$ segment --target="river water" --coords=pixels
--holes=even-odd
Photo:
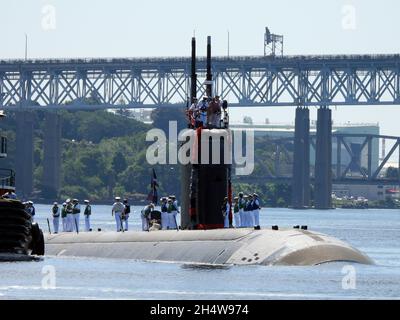
[[[124,260],[60,257],[47,257],[37,262],[0,263],[0,299],[175,299],[233,299],[237,300],[252,299],[400,299],[400,210],[351,210],[339,209],[330,211],[275,209],[268,208],[261,211],[261,227],[276,225],[283,227],[291,227],[295,225],[308,225],[309,230],[321,232],[338,238],[352,245],[365,253],[374,260],[375,264],[371,266],[343,263],[333,263],[310,267],[291,267],[235,266],[224,268],[202,268],[173,263],[153,263]],[[111,206],[93,206],[93,228],[113,231],[115,226],[110,212]],[[48,230],[46,218],[50,217],[50,205],[36,205],[36,219],[44,231]],[[139,230],[140,226],[139,212],[141,208],[134,206],[135,213],[130,215],[130,230]]]

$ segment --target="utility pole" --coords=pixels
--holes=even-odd
[[[229,59],[230,56],[230,35],[229,30],[227,32],[228,40],[227,55]]]
[[[28,36],[25,32],[25,61],[27,61],[28,55]]]

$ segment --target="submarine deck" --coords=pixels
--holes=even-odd
[[[366,264],[373,264],[372,260],[364,254],[338,239],[319,233],[295,229],[268,230],[238,229],[220,229],[216,230],[187,231],[177,230],[145,232],[127,232],[123,233],[111,232],[95,232],[74,234],[68,233],[45,235],[46,255],[108,258],[200,264],[253,265],[315,265],[328,262],[339,261],[348,261]]]

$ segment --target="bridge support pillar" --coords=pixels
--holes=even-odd
[[[61,172],[61,120],[59,115],[55,113],[49,112],[45,114],[44,139],[44,153],[42,185],[42,195],[48,199],[56,199],[59,192]]]
[[[15,156],[16,162],[15,166],[16,172],[16,189],[17,193],[21,199],[26,199],[30,197],[33,191],[33,162],[34,140],[33,141],[34,133],[33,127],[34,121],[34,113],[26,111],[16,112],[16,121],[17,125],[16,136],[16,152]]]
[[[325,106],[318,109],[317,127],[316,150],[315,175],[315,209],[332,209],[332,204],[331,196],[332,192],[332,121],[331,110]]]
[[[296,111],[294,146],[293,178],[292,187],[292,206],[297,209],[301,208],[308,207],[310,203],[310,167],[309,169],[310,161],[310,136],[309,132],[310,130],[309,109],[298,107]]]

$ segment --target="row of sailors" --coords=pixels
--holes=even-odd
[[[80,215],[81,209],[78,199],[68,199],[62,204],[61,208],[57,202],[53,202],[52,212],[51,212],[53,220],[53,227],[54,233],[59,233],[60,219],[61,219],[62,226],[63,232],[79,232]],[[89,200],[84,200],[85,206],[84,210],[85,224],[85,231],[92,231],[90,224],[91,206]]]
[[[63,203],[61,209],[57,202],[54,202],[52,209],[53,227],[54,233],[59,233],[60,219],[61,218],[63,232],[75,232],[79,233],[80,219],[81,208],[78,199],[74,199],[72,200],[68,199]],[[112,208],[112,214],[115,218],[117,226],[117,231],[128,231],[128,223],[130,211],[130,206],[125,198],[122,204],[120,197],[115,197],[115,202]],[[92,214],[92,209],[89,200],[84,200],[85,206],[83,212],[85,220],[85,231],[88,232],[92,231],[90,219]],[[126,226],[123,226],[124,222]]]
[[[252,195],[244,195],[241,191],[238,197],[234,197],[233,210],[233,214],[235,226],[237,228],[253,227],[258,230],[260,229],[259,219],[260,205],[259,196],[255,193]],[[230,226],[229,218],[230,206],[227,198],[224,199],[222,215],[223,214],[224,219],[224,228],[229,228]]]
[[[178,213],[179,213],[178,202],[175,196],[173,195],[167,197],[163,197],[160,199],[161,203],[161,229],[164,230],[174,229],[178,229],[177,220],[176,218]],[[155,207],[153,203],[148,204],[150,205],[145,206],[141,212],[142,226],[142,231],[149,231],[150,224],[151,218],[151,212],[154,211]]]
[[[206,128],[219,128],[221,125],[221,120],[222,108],[226,109],[225,102],[221,101],[219,96],[215,96],[214,98],[208,97],[205,96],[199,103],[196,97],[188,111],[188,115],[190,124],[192,128],[197,128],[201,127]]]

